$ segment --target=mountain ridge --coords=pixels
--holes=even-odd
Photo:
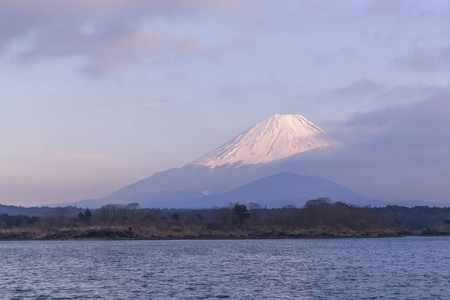
[[[309,176],[296,174],[289,172],[280,172],[253,181],[221,194],[212,195],[196,198],[192,198],[187,201],[180,199],[170,199],[164,203],[173,206],[182,206],[183,203],[189,202],[188,208],[203,208],[212,203],[217,206],[226,206],[232,203],[238,202],[244,204],[248,204],[252,202],[257,203],[268,208],[279,208],[283,206],[292,205],[299,207],[303,206],[308,200],[319,198],[329,198],[335,202],[343,202],[359,206],[374,205],[384,205],[384,202],[365,197],[350,189],[325,178],[318,176]]]

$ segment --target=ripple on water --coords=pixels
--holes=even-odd
[[[447,299],[450,288],[449,254],[450,238],[435,238],[289,240],[151,241],[95,241],[65,242],[41,241],[19,242],[0,242],[0,254],[2,258],[0,273],[0,289],[4,299],[215,299],[419,299]]]

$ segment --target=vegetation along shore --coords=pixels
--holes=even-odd
[[[411,207],[389,206],[376,208],[355,206],[340,202],[332,202],[325,197],[308,201],[303,207],[286,206],[278,209],[268,209],[252,202],[248,206],[234,202],[227,207],[219,207],[211,209],[142,209],[137,203],[124,205],[110,204],[94,210],[73,207],[57,208],[23,208],[0,206],[0,240],[110,240],[133,239],[218,239],[285,238],[333,238],[356,237],[394,237],[410,235],[450,235],[450,208],[442,208],[422,206]],[[1,213],[8,209],[15,209],[23,214]]]

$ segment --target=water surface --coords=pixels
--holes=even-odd
[[[214,299],[220,298],[241,299],[450,299],[450,238],[440,237],[410,237],[406,238],[354,239],[245,240],[135,241],[52,241],[0,242],[0,293],[4,299]]]

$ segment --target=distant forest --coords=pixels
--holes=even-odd
[[[160,239],[193,238],[273,238],[344,237],[373,237],[414,235],[450,235],[450,208],[442,208],[422,206],[410,207],[390,206],[375,208],[355,206],[340,202],[333,202],[327,198],[319,198],[308,201],[304,207],[287,206],[276,209],[268,209],[252,202],[248,206],[234,202],[227,207],[219,207],[211,209],[143,209],[136,203],[124,205],[110,204],[94,210],[73,207],[55,208],[28,208],[0,205],[0,239],[18,240],[23,239]]]

